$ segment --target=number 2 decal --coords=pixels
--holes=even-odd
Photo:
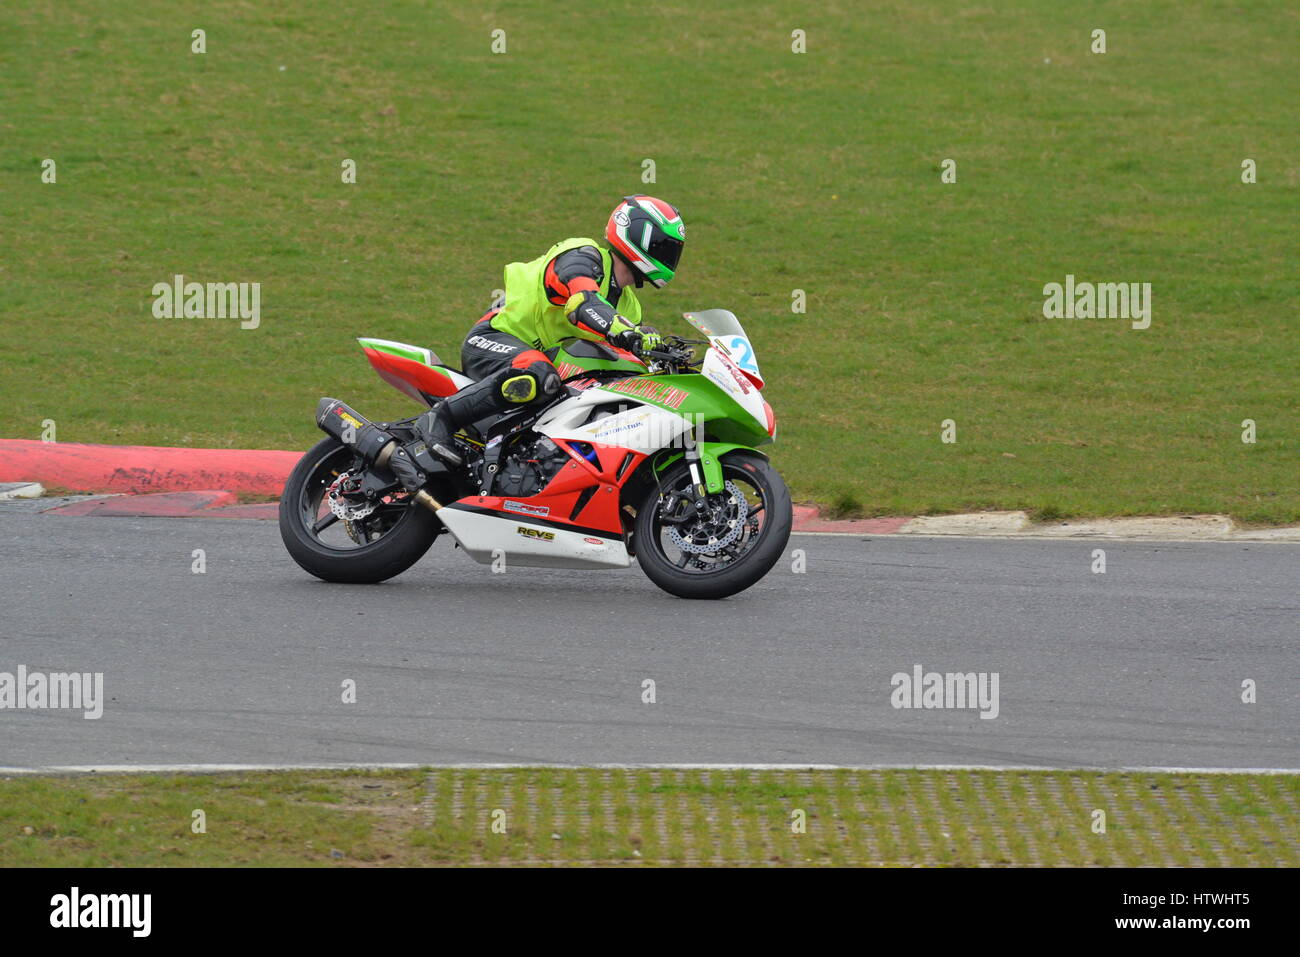
[[[733,336],[727,345],[734,352],[740,352],[743,348],[743,354],[733,360],[742,370],[758,372],[758,368],[754,358],[752,348],[747,339],[741,336]]]

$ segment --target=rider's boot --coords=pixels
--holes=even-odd
[[[454,467],[464,463],[456,449],[452,437],[458,429],[496,413],[533,401],[541,394],[554,394],[559,388],[558,376],[551,373],[540,389],[537,378],[533,373],[511,368],[501,371],[463,388],[445,399],[431,410],[416,419],[415,426],[422,440],[406,448],[419,463],[422,445],[444,462]]]
[[[358,451],[364,460],[390,469],[408,492],[414,493],[423,487],[429,476],[464,464],[452,437],[459,428],[499,412],[557,394],[560,389],[559,375],[549,363],[538,363],[531,369],[507,368],[461,389],[415,420],[416,440],[403,445],[338,400],[322,398],[317,411],[317,421],[321,428]]]
[[[391,469],[408,490],[417,491],[428,479],[417,466],[411,456],[390,433],[380,428],[341,401],[329,397],[320,399],[315,420],[322,430],[356,451],[363,461]]]

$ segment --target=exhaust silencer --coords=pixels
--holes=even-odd
[[[379,428],[340,400],[326,397],[319,401],[316,412],[316,423],[322,431],[355,450],[365,461],[381,466],[385,465],[398,445],[393,436]]]

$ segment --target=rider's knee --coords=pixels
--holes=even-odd
[[[556,368],[540,350],[528,350],[513,356],[510,369],[504,370],[500,390],[502,397],[509,402],[521,404],[553,396],[559,392],[560,380]]]
[[[503,399],[513,404],[523,404],[556,395],[560,390],[560,381],[558,372],[553,364],[543,359],[504,370],[500,373],[499,392]]]

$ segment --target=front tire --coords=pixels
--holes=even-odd
[[[284,545],[298,565],[316,577],[329,582],[372,584],[392,578],[409,568],[425,554],[442,528],[435,514],[419,504],[392,496],[364,520],[350,524],[334,519],[325,498],[330,484],[343,472],[356,466],[352,451],[332,437],[324,439],[308,451],[289,476],[280,501],[279,526]]]
[[[674,524],[663,521],[663,495],[691,488],[689,467],[683,459],[668,468],[655,486],[650,488],[637,511],[634,536],[637,560],[648,577],[659,587],[678,597],[696,599],[720,599],[740,592],[759,581],[782,556],[792,529],[792,506],[789,491],[779,473],[764,458],[753,452],[732,451],[721,457],[725,490],[709,496],[710,518],[697,522]]]

